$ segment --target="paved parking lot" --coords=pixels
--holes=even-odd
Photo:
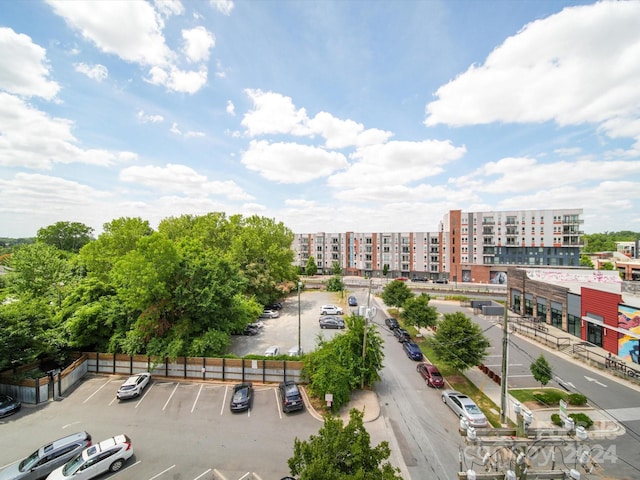
[[[132,439],[135,455],[121,472],[103,477],[134,480],[170,479],[227,480],[245,478],[278,479],[288,473],[286,461],[292,455],[295,436],[306,439],[323,425],[306,410],[289,414],[282,413],[276,385],[254,385],[255,396],[252,408],[247,412],[236,414],[230,412],[229,406],[232,384],[177,382],[154,378],[140,398],[119,402],[115,397],[116,390],[126,377],[88,375],[82,383],[64,399],[38,407],[26,407],[16,415],[3,419],[0,425],[0,467],[21,459],[43,444],[76,431],[87,430],[96,441],[124,432]]]
[[[279,318],[271,319],[259,319],[265,324],[260,333],[254,336],[236,336],[232,337],[231,351],[238,356],[244,356],[250,354],[262,355],[267,348],[272,345],[279,346],[281,354],[286,354],[291,347],[297,346],[298,338],[298,298],[295,294],[285,299]],[[322,335],[326,338],[332,338],[339,330],[320,329],[318,322],[320,315],[320,307],[324,304],[338,304],[343,307],[346,316],[352,309],[346,305],[346,299],[341,302],[338,293],[313,290],[302,292],[300,304],[301,308],[300,322],[301,340],[301,347],[305,353],[314,350],[317,345],[317,336]],[[361,304],[366,304],[367,289],[361,288],[348,293],[355,295]]]
[[[114,395],[126,377],[90,374],[72,391],[62,399],[36,407],[25,406],[20,413],[0,420],[0,467],[20,460],[45,443],[77,431],[86,430],[98,441],[125,432],[132,440],[135,454],[122,471],[101,477],[122,480],[220,480],[279,479],[288,473],[287,460],[292,456],[295,437],[305,439],[316,433],[323,424],[306,410],[289,414],[282,413],[276,385],[254,384],[255,396],[252,408],[247,412],[236,414],[230,412],[229,405],[233,384],[179,381],[154,378],[140,398],[120,402]],[[286,300],[280,318],[264,320],[265,326],[259,335],[234,337],[232,351],[237,354],[262,353],[269,345],[278,345],[284,353],[298,342],[298,297],[294,295]],[[301,344],[305,351],[312,351],[317,344],[318,333],[330,338],[340,331],[320,330],[318,323],[320,305],[328,303],[338,303],[339,298],[334,293],[312,291],[301,294]],[[366,289],[357,298],[366,303]]]

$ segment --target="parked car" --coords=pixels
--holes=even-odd
[[[133,447],[131,441],[128,436],[121,434],[100,442],[89,447],[84,450],[62,466],[53,471],[47,478],[47,480],[64,480],[68,479],[79,480],[85,480],[93,478],[107,472],[115,472],[121,469],[126,461],[133,455]]]
[[[357,298],[354,296],[349,296],[348,299],[348,305],[351,306],[356,306],[358,305]]]
[[[438,369],[434,365],[425,362],[417,365],[416,369],[424,379],[427,384],[428,385],[435,388],[442,388],[444,385],[444,379]]]
[[[418,361],[423,360],[423,356],[422,352],[420,348],[416,343],[409,341],[403,343],[403,348],[408,357],[413,360]]]
[[[411,337],[408,331],[404,329],[400,328],[395,328],[397,329],[393,330],[394,334],[400,343],[401,342],[406,342],[411,340]]]
[[[265,309],[270,310],[281,310],[283,307],[283,303],[281,302],[275,302],[265,306]]]
[[[385,323],[386,325],[389,329],[394,330],[400,327],[399,323],[398,322],[395,318],[391,318],[391,317],[385,319]]]
[[[21,407],[21,402],[8,395],[4,394],[0,394],[0,417],[8,416],[19,411]]]
[[[266,309],[260,314],[260,318],[278,318],[280,315],[278,311],[276,310],[270,310]]]
[[[445,390],[442,394],[442,401],[447,405],[460,417],[466,419],[470,426],[477,427],[484,427],[488,426],[488,421],[486,417],[473,400],[466,395],[454,390]]]
[[[267,348],[264,353],[264,356],[270,357],[274,357],[278,355],[279,355],[279,347],[277,346],[271,346]]]
[[[288,350],[287,354],[290,356],[298,357],[304,355],[304,352],[302,348],[297,346],[293,346]]]
[[[334,305],[323,305],[321,308],[321,315],[341,315],[344,313],[342,308],[338,306]]]
[[[121,386],[117,392],[117,398],[120,400],[137,397],[142,394],[143,391],[150,381],[151,377],[150,373],[144,372],[129,377]]]
[[[434,282],[440,284],[448,284],[448,280],[444,278],[439,278],[434,281]]]
[[[248,324],[245,328],[242,334],[244,335],[251,336],[257,335],[260,331],[260,329],[252,324]]]
[[[92,444],[92,439],[90,434],[83,431],[58,439],[39,448],[20,462],[17,462],[0,471],[0,480],[32,480],[44,478],[54,470],[67,462]]]
[[[304,403],[297,383],[293,381],[286,381],[279,384],[279,389],[283,412],[288,413],[293,411],[302,410],[304,407]]]
[[[233,412],[240,412],[248,410],[251,406],[252,401],[253,397],[253,387],[251,382],[244,383],[238,384],[234,386],[233,392],[230,404],[230,410]]]
[[[345,329],[345,322],[340,318],[333,316],[326,316],[324,317],[320,317],[319,322],[320,328],[323,329],[327,328],[334,329]]]

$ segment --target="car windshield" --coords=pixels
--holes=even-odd
[[[431,376],[434,377],[442,377],[442,376],[439,371],[431,371]]]
[[[247,389],[245,388],[241,388],[234,393],[233,400],[234,402],[238,402],[244,400],[244,399],[247,395]]]
[[[38,459],[39,455],[38,451],[35,451],[21,462],[19,465],[19,469],[22,473],[23,472],[30,469],[35,463]]]
[[[474,404],[465,404],[463,405],[467,412],[471,414],[480,414],[482,413],[478,407]]]
[[[83,463],[82,453],[80,453],[67,463],[64,465],[62,472],[65,477],[72,475]]]
[[[129,390],[134,388],[134,385],[125,385],[121,386],[120,390]]]

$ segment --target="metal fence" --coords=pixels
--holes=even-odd
[[[597,350],[597,346],[587,342],[584,342],[573,345],[573,355],[581,359],[587,363],[596,367],[607,370],[625,379],[640,383],[640,365],[634,364],[630,364],[610,354],[605,354],[601,353]]]
[[[179,357],[175,359],[147,357],[139,355],[131,356],[121,354],[85,353],[88,359],[87,366],[89,372],[109,374],[120,374],[129,375],[142,372],[150,372],[153,376],[196,380],[231,381],[252,381],[265,383],[280,382],[287,380],[300,381],[303,365],[302,361],[281,360],[222,358],[194,357]]]
[[[509,325],[511,332],[519,333],[535,339],[541,342],[560,350],[571,347],[572,338],[563,336],[561,337],[556,336],[549,332],[545,323],[539,322],[511,322],[510,320]]]

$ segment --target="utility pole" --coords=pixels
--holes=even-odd
[[[508,422],[508,391],[507,387],[508,381],[508,296],[504,307],[503,330],[502,361],[501,376],[501,414],[500,421],[504,425]]]
[[[367,306],[364,317],[363,337],[362,356],[362,366],[363,370],[361,380],[361,389],[364,389],[364,369],[365,365],[366,351],[367,333],[368,319],[370,312],[370,304],[372,284],[372,278],[369,279],[369,284],[367,300]]]

